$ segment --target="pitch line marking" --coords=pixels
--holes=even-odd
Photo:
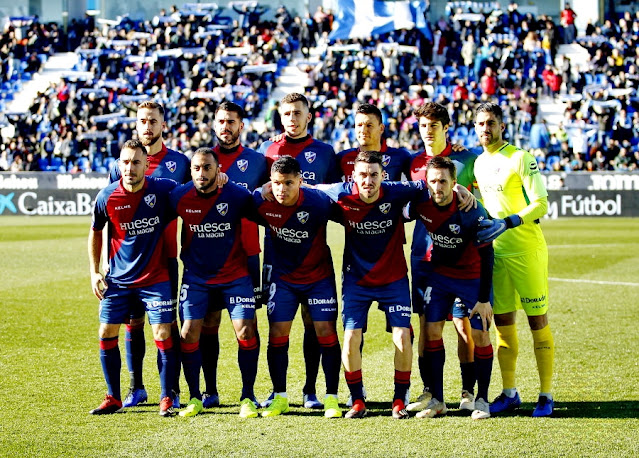
[[[565,248],[569,249],[578,248],[607,248],[613,246],[626,246],[629,244],[623,244],[619,243],[617,244],[611,243],[613,244],[571,244],[551,245],[547,245],[548,248],[558,249]],[[636,244],[635,242],[630,244]]]
[[[562,282],[579,283],[587,283],[604,285],[627,286],[639,286],[639,283],[626,282],[608,281],[593,280],[581,279],[567,279],[563,278],[549,277],[549,280]]]

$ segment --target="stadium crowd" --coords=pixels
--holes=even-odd
[[[20,78],[37,70],[51,53],[68,49],[80,53],[79,75],[64,79],[38,96],[25,116],[8,112],[5,121],[16,127],[13,137],[4,137],[0,149],[0,170],[105,171],[133,129],[131,116],[138,101],[151,97],[167,107],[167,145],[187,153],[215,142],[210,127],[213,109],[225,99],[242,105],[249,121],[265,113],[266,132],[247,126],[244,142],[253,147],[282,130],[277,105],[266,103],[282,68],[295,57],[309,58],[312,47],[319,51],[320,61],[299,60],[308,99],[313,103],[312,132],[315,138],[332,143],[337,151],[350,148],[355,142],[351,129],[357,103],[366,102],[379,106],[384,116],[387,145],[415,151],[422,147],[412,110],[427,99],[447,105],[452,115],[451,140],[472,149],[478,145],[472,124],[472,111],[477,103],[495,99],[504,109],[510,142],[533,151],[543,171],[636,170],[639,165],[639,101],[636,92],[639,81],[639,13],[590,25],[580,37],[574,31],[574,13],[567,4],[558,23],[546,15],[521,14],[513,1],[504,10],[482,11],[479,2],[449,2],[448,14],[432,24],[432,34],[424,34],[417,29],[396,31],[369,39],[329,40],[334,16],[320,9],[313,15],[295,16],[283,7],[272,13],[260,6],[221,10],[163,10],[150,21],[137,22],[124,18],[118,24],[97,28],[91,16],[72,22],[67,35],[55,24],[39,24],[36,17],[26,26],[8,25],[2,36],[3,96],[20,86]],[[564,120],[558,125],[549,125],[539,114],[539,103],[565,102]],[[558,51],[561,44],[581,43],[589,55],[586,68],[574,64]]]

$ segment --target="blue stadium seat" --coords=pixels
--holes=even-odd
[[[41,171],[46,171],[49,166],[49,163],[47,159],[45,158],[40,158],[38,161],[38,165]]]
[[[88,158],[84,157],[80,157],[77,161],[77,164],[79,171],[84,172],[90,172],[91,170],[90,162],[89,162]]]
[[[114,157],[108,157],[104,159],[103,166],[108,170],[110,170],[112,165],[116,160]]]
[[[51,167],[56,169],[64,164],[61,157],[57,156],[52,156],[50,159],[50,165]]]
[[[554,164],[560,162],[560,160],[559,156],[553,155],[552,156],[548,156],[546,159],[546,165],[549,170],[553,170],[554,168]]]

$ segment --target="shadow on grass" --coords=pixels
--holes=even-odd
[[[610,401],[588,402],[567,402],[555,401],[554,411],[552,417],[555,418],[617,418],[621,419],[634,418],[639,418],[639,401]],[[513,411],[496,414],[493,417],[527,417],[531,416],[536,403],[522,403],[521,407]]]

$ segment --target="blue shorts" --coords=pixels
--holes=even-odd
[[[104,298],[100,303],[99,319],[101,323],[114,324],[128,323],[133,311],[146,310],[150,324],[172,323],[176,317],[175,301],[172,297],[171,290],[171,283],[167,281],[144,287],[131,288],[117,285],[107,279],[108,287],[104,293]]]
[[[255,316],[255,299],[253,293],[253,285],[249,276],[245,276],[231,282],[222,284],[183,283],[180,292],[180,309],[184,320],[194,320],[203,319],[209,310],[215,310],[228,309],[231,320],[253,320]]]
[[[406,277],[389,284],[373,287],[358,286],[356,283],[345,278],[343,284],[343,304],[342,317],[345,330],[361,329],[365,326],[369,309],[373,301],[378,301],[380,309],[384,311],[391,327],[409,328],[411,317],[411,303],[409,289],[408,278]]]
[[[479,279],[456,279],[444,276],[434,272],[429,277],[429,286],[430,292],[424,296],[424,306],[423,311],[427,322],[437,322],[446,320],[449,313],[452,313],[454,317],[459,318],[469,317],[471,311],[474,307],[478,300],[480,281]],[[475,315],[470,321],[472,328],[476,329],[483,330],[481,319],[480,315]]]
[[[338,306],[335,279],[332,275],[322,280],[308,284],[295,284],[278,279],[274,279],[270,284],[267,306],[267,310],[269,322],[287,322],[293,320],[300,303],[307,304],[311,318],[314,322],[323,321],[336,321]]]

